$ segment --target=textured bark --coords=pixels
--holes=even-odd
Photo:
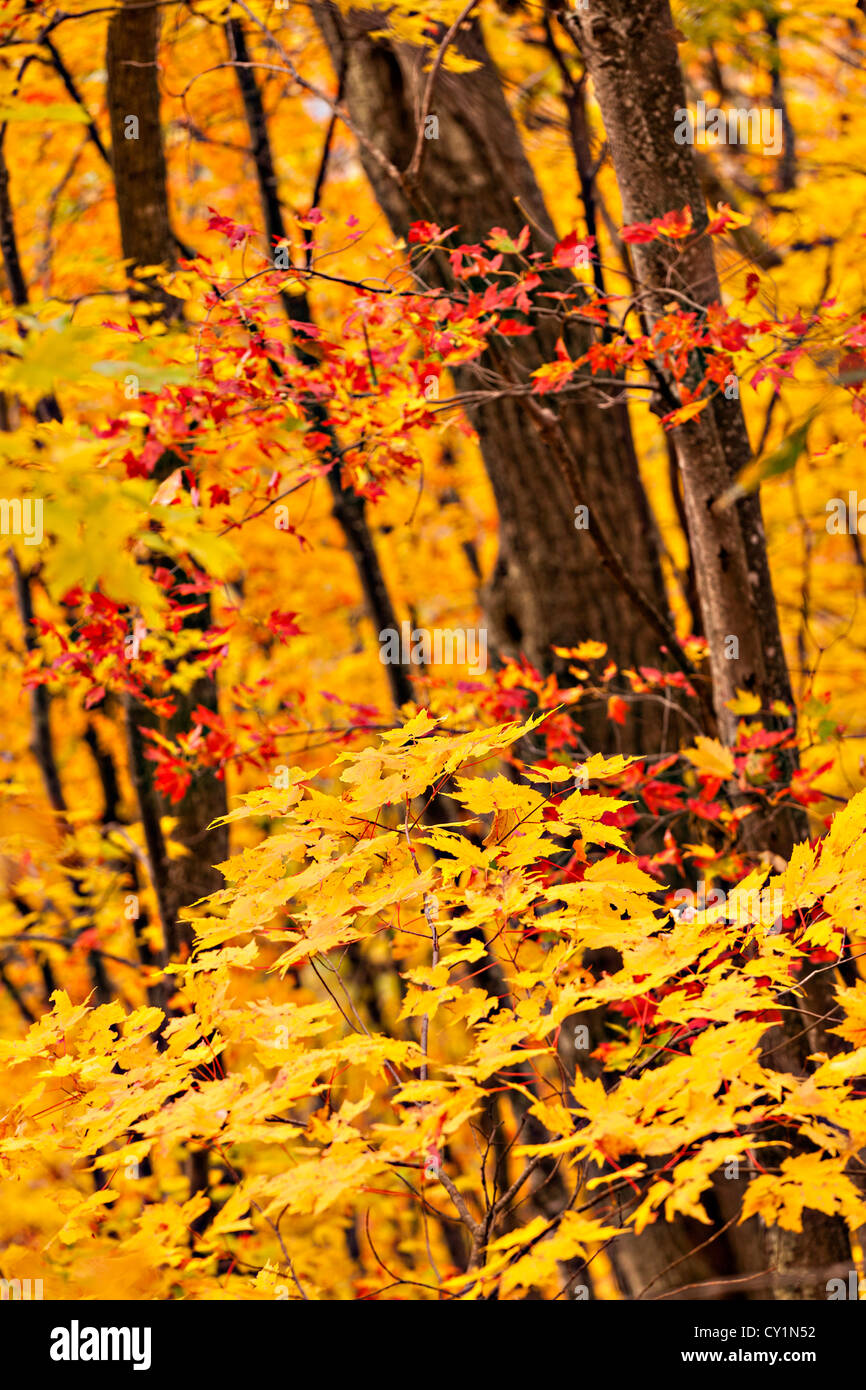
[[[344,97],[368,177],[395,234],[405,236],[411,221],[430,218],[444,228],[456,225],[455,242],[480,243],[496,225],[516,234],[528,222],[534,247],[549,253],[556,235],[478,28],[467,25],[456,40],[458,49],[481,65],[469,74],[437,72],[429,111],[439,122],[438,140],[423,142],[421,163],[409,179],[393,176],[412,164],[427,79],[428,54],[407,45],[370,37],[383,23],[381,13],[353,11],[346,17],[327,4],[314,4],[313,11],[343,82]],[[551,645],[572,645],[587,637],[602,638],[620,664],[659,664],[659,636],[602,568],[591,536],[574,528],[575,494],[522,397],[505,394],[469,409],[492,484],[500,519],[500,551],[484,597],[493,645],[504,655],[524,654],[543,669],[551,668]],[[614,543],[636,585],[660,613],[668,612],[655,534],[639,474],[625,405],[604,409],[582,398],[578,402],[548,397],[580,470],[582,493],[589,498],[592,520]],[[524,382],[539,364],[553,360],[559,324],[536,318],[534,334],[509,341],[505,366],[513,381]],[[486,356],[456,373],[459,390],[509,387],[500,357]],[[647,749],[658,743],[661,720],[650,705],[631,718],[626,740]],[[449,285],[447,261],[443,257],[425,265],[425,274],[433,283]],[[545,287],[574,292],[574,280],[565,273]],[[586,734],[600,741],[610,736],[602,721]],[[565,334],[573,352],[582,351],[587,339]]]
[[[157,63],[160,10],[156,7],[138,8],[128,2],[110,19],[106,63],[116,197],[123,254],[134,266],[173,264],[173,242],[169,222],[165,159],[163,150]],[[198,772],[181,804],[172,807],[159,796],[152,784],[152,764],[141,759],[140,735],[130,729],[131,757],[144,823],[157,814],[177,816],[174,838],[189,852],[173,860],[158,845],[158,826],[150,830],[151,865],[170,957],[192,942],[190,927],[178,921],[180,910],[221,887],[223,880],[214,865],[228,857],[227,827],[208,829],[211,822],[227,812],[225,784],[208,770]],[[208,675],[197,680],[189,692],[174,692],[176,713],[161,729],[168,736],[190,729],[197,704],[218,711],[216,682]],[[154,725],[153,717],[142,706],[129,704],[126,718],[140,728]],[[189,619],[184,625],[204,631],[210,624],[210,605],[205,601],[204,611]],[[179,302],[160,291],[164,317],[175,316]],[[127,138],[127,117],[138,119],[138,138]],[[178,461],[166,459],[163,471],[169,471]]]
[[[698,593],[710,652],[715,707],[722,736],[733,741],[737,720],[724,706],[739,686],[759,693],[765,710],[775,698],[792,702],[769,569],[758,495],[716,513],[713,506],[751,455],[740,402],[716,399],[697,419],[672,432],[683,483],[685,511],[697,572]],[[595,87],[621,191],[625,222],[644,221],[689,204],[697,232],[706,228],[707,216],[691,148],[675,142],[676,111],[686,105],[669,0],[595,0],[588,11],[572,14],[564,22],[579,45]],[[752,1230],[732,1237],[731,1249],[744,1272],[772,1268],[774,1298],[826,1298],[826,1268],[851,1256],[844,1224],[810,1211],[802,1232]],[[683,254],[659,241],[633,246],[634,260],[649,320],[657,318],[671,299],[699,312],[721,298],[710,240],[705,236]],[[819,1049],[833,1053],[840,1046],[823,1021],[832,1005],[829,976],[825,971],[806,987],[804,1004],[786,1012],[784,1024],[769,1031],[764,1040],[766,1064],[801,1076],[809,1071],[808,1054]],[[760,823],[762,843],[787,855],[800,827],[795,819],[783,817]],[[725,658],[725,636],[739,637],[739,660]]]
[[[123,255],[135,266],[173,264],[175,242],[170,230],[165,157],[163,151],[158,74],[159,7],[138,8],[128,0],[109,23],[106,60],[114,176]],[[189,924],[180,920],[180,911],[224,885],[216,865],[228,857],[228,829],[210,823],[227,813],[226,785],[209,770],[198,770],[183,800],[175,807],[165,802],[154,786],[152,763],[144,758],[143,728],[155,726],[154,716],[143,706],[127,699],[126,714],[130,772],[137,795],[149,855],[153,884],[163,925],[166,957],[173,958],[192,947],[193,933]],[[189,691],[173,693],[176,713],[160,727],[169,738],[192,727],[196,705],[218,712],[218,690],[212,675],[198,678]],[[208,1151],[189,1151],[186,1164],[191,1193],[208,1192]],[[186,852],[176,859],[169,858],[158,817],[169,814],[177,817],[173,836]],[[169,320],[180,315],[181,302],[152,284],[147,293],[160,304],[162,317]],[[200,612],[184,620],[184,627],[205,632],[211,621],[209,597],[203,596]],[[179,461],[168,454],[157,464],[156,477],[167,475]],[[129,116],[138,118],[137,138],[127,138]],[[201,1231],[211,1216],[207,1211],[193,1222],[193,1231]],[[164,986],[166,1008],[170,986]]]
[[[110,122],[113,169],[123,254],[133,267],[171,263],[173,255],[167,196],[167,175],[161,127],[157,61],[160,12],[159,6],[136,7],[132,0],[126,0],[109,22],[106,55],[108,109]],[[156,291],[171,312],[177,312],[178,302]]]
[[[721,512],[712,508],[752,456],[740,401],[717,398],[700,416],[672,432],[683,480],[684,500],[713,679],[714,703],[722,736],[733,741],[738,717],[725,708],[738,687],[759,693],[766,708],[777,698],[791,703],[791,692],[770,576],[759,500],[756,494]],[[645,221],[689,204],[698,233],[707,226],[706,209],[691,147],[675,143],[675,112],[687,105],[667,0],[606,0],[565,20],[580,47],[596,88],[621,192],[625,222]],[[699,312],[721,297],[711,244],[704,236],[686,251],[664,239],[633,246],[633,256],[648,319],[653,322],[671,301]],[[724,642],[729,635],[739,638],[739,659],[727,659]]]

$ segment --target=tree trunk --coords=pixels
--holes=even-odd
[[[576,496],[524,396],[506,394],[468,409],[493,488],[500,519],[500,551],[484,597],[492,643],[500,653],[516,657],[522,652],[542,670],[555,666],[551,645],[573,645],[588,637],[603,639],[619,665],[659,664],[660,635],[600,565],[598,550],[587,531],[575,529],[574,503],[588,498],[593,525],[601,529],[625,562],[630,577],[655,610],[668,617],[654,526],[640,480],[625,403],[602,410],[595,402],[548,397],[580,475],[581,498]],[[346,107],[361,140],[360,155],[376,196],[396,235],[405,236],[412,220],[431,218],[444,228],[456,225],[455,244],[481,242],[497,225],[516,235],[528,222],[533,247],[548,254],[557,236],[477,26],[465,26],[455,44],[480,65],[468,74],[437,71],[429,113],[438,120],[438,139],[425,141],[420,165],[411,179],[395,177],[392,170],[407,170],[412,161],[427,80],[429,52],[370,35],[384,23],[381,13],[353,11],[346,17],[329,4],[315,3],[312,10],[343,80]],[[459,390],[485,388],[526,382],[533,369],[553,359],[560,328],[555,321],[534,319],[534,334],[511,340],[501,355],[490,354],[455,373]],[[658,745],[661,723],[657,709],[646,705],[630,718],[626,743],[647,750]],[[445,258],[424,268],[434,283],[450,285]],[[595,747],[610,736],[601,720],[586,732]],[[565,272],[545,287],[574,292],[575,280]],[[575,353],[587,346],[583,334],[572,342]]]
[[[739,687],[759,693],[765,711],[776,698],[791,704],[791,691],[785,662],[757,493],[718,513],[713,506],[751,455],[740,402],[717,397],[696,419],[674,430],[673,437],[683,481],[685,508],[712,671],[714,701],[721,733],[731,743],[736,735],[737,717],[724,707]],[[686,105],[669,0],[594,0],[589,10],[572,14],[563,21],[579,45],[595,87],[622,196],[624,221],[643,221],[690,205],[697,234],[708,224],[692,150],[675,142],[676,111]],[[851,1255],[844,1224],[810,1211],[802,1233],[771,1229],[761,1238],[734,1242],[749,1265],[777,1270],[774,1297],[826,1298],[826,1268]],[[682,295],[684,307],[701,310],[722,299],[710,239],[703,235],[684,252],[662,239],[633,247],[636,270],[646,296],[645,310],[653,322],[672,298]],[[766,1063],[803,1076],[810,1051],[838,1051],[838,1040],[828,1035],[823,1021],[832,1005],[831,984],[825,971],[805,990],[805,1009],[787,1012],[784,1025],[769,1031],[764,1040]],[[787,856],[802,826],[793,817],[760,823],[762,843]],[[739,659],[726,657],[725,638],[738,637]]]
[[[106,62],[114,176],[123,255],[135,266],[173,264],[175,242],[170,229],[158,77],[159,8],[135,6],[134,0],[126,0],[109,22]],[[180,911],[224,885],[216,865],[228,857],[228,828],[210,824],[227,813],[226,785],[210,769],[199,769],[179,806],[168,806],[154,786],[153,764],[144,758],[142,730],[156,722],[147,708],[128,698],[126,712],[131,777],[136,790],[165,937],[165,953],[169,959],[190,948],[194,937],[190,925],[179,920]],[[218,693],[213,676],[200,676],[188,691],[174,691],[175,714],[163,724],[162,732],[169,737],[190,730],[197,705],[218,712]],[[190,1151],[186,1164],[191,1193],[208,1192],[208,1151]],[[158,817],[173,813],[177,821],[173,834],[186,853],[176,859],[169,858]],[[157,286],[148,286],[149,297],[156,298],[167,321],[180,315],[181,302]],[[205,632],[211,623],[210,601],[205,595],[199,612],[184,620],[184,626]],[[167,475],[177,464],[175,457],[164,456],[155,469],[156,476]],[[195,1231],[203,1229],[210,1217],[207,1211],[192,1224]],[[170,988],[164,990],[166,1008]]]
[[[135,266],[173,264],[173,240],[169,223],[165,157],[163,150],[157,65],[159,9],[126,4],[112,17],[109,25],[106,57],[114,175],[123,255]],[[142,807],[143,819],[147,801],[162,814],[178,817],[174,837],[189,853],[153,866],[154,875],[165,878],[156,891],[163,904],[169,956],[192,942],[189,928],[178,921],[179,910],[222,886],[222,875],[212,866],[228,857],[228,833],[226,827],[207,829],[211,822],[227,812],[225,784],[211,770],[200,770],[180,805],[172,808],[152,789],[152,765],[146,762],[142,773],[151,785]],[[168,737],[190,729],[197,704],[216,712],[218,707],[216,683],[210,675],[198,679],[188,693],[173,692],[177,711],[162,729]],[[143,706],[133,705],[127,717],[145,728],[154,722]],[[203,610],[185,624],[205,631],[210,624],[210,606],[206,601]],[[177,314],[178,301],[159,290],[166,319]]]
[[[739,687],[759,694],[767,710],[773,700],[792,701],[769,568],[759,499],[757,493],[718,513],[712,508],[752,456],[740,401],[717,397],[700,416],[672,431],[683,482],[684,500],[710,657],[716,714],[723,737],[733,742],[738,717],[725,707]],[[564,22],[579,44],[599,101],[621,192],[624,222],[647,221],[671,210],[691,206],[696,234],[705,231],[708,220],[692,151],[674,140],[675,112],[687,105],[667,0],[606,0],[594,3],[589,12],[570,15]],[[699,235],[686,251],[664,238],[632,246],[635,268],[645,292],[644,308],[652,324],[672,300],[700,311],[721,299],[711,242]],[[738,639],[739,657],[727,656],[726,638]]]
[[[776,175],[776,188],[778,192],[789,192],[797,187],[797,160],[795,136],[789,113],[784,84],[779,34],[780,12],[773,12],[766,17],[766,29],[770,49],[771,101],[774,110],[781,114],[782,138],[782,148]]]
[[[108,108],[111,133],[112,161],[123,254],[135,267],[173,263],[174,246],[169,223],[166,167],[160,119],[160,99],[157,64],[160,10],[157,6],[137,7],[132,0],[125,0],[121,8],[115,12],[108,26],[106,59]],[[165,305],[166,315],[176,315],[180,304],[158,287],[148,285],[150,292]]]

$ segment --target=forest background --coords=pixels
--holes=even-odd
[[[866,371],[863,17],[853,5],[516,0],[358,11],[343,4],[208,0],[61,6],[9,0],[0,9],[0,241],[5,271],[0,339],[0,657],[6,694],[0,787],[0,1275],[61,1299],[841,1298],[863,1270],[866,992],[862,979],[866,729],[860,729],[866,571],[860,531]]]

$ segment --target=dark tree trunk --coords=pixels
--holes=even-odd
[[[797,185],[797,160],[795,134],[789,113],[785,90],[779,34],[780,13],[771,13],[766,19],[766,29],[770,49],[771,100],[774,110],[781,113],[782,137],[782,147],[776,175],[776,190],[783,193],[792,191]]]
[[[493,645],[506,656],[524,654],[543,670],[555,665],[550,649],[592,637],[604,640],[620,665],[659,664],[660,636],[600,563],[598,550],[587,531],[575,528],[574,503],[588,498],[593,525],[603,530],[651,606],[666,617],[667,607],[653,522],[641,483],[625,404],[603,409],[585,398],[567,403],[549,396],[572,459],[578,462],[582,497],[578,498],[524,397],[508,393],[509,381],[525,382],[533,369],[553,359],[560,327],[555,321],[535,319],[535,332],[455,373],[460,391],[503,386],[507,393],[468,408],[493,487],[500,520],[500,551],[484,597]],[[367,175],[395,234],[405,236],[412,220],[431,218],[444,228],[456,225],[455,242],[480,243],[496,225],[516,234],[528,222],[534,248],[549,252],[557,236],[477,26],[467,26],[456,41],[460,51],[480,64],[469,74],[437,73],[429,110],[438,119],[438,139],[425,142],[419,167],[409,179],[393,176],[412,164],[427,78],[428,52],[370,35],[383,24],[382,15],[370,11],[339,14],[332,5],[316,3],[313,10],[343,82],[345,100]],[[657,743],[661,725],[657,711],[647,706],[631,719],[626,741],[647,750]],[[433,283],[450,284],[445,259],[424,267]],[[575,281],[565,273],[548,287],[573,292]],[[586,732],[591,741],[608,737],[602,721]],[[587,344],[576,336],[568,345],[577,353]]]
[[[160,118],[160,99],[157,62],[160,15],[159,6],[137,6],[130,0],[125,1],[109,22],[106,54],[107,92],[115,189],[123,255],[134,267],[172,263],[174,248],[169,222],[167,175]],[[175,314],[180,304],[155,286],[151,290],[164,303],[167,312]]]
[[[759,499],[756,494],[721,512],[712,508],[752,456],[740,401],[717,397],[701,415],[673,431],[706,636],[709,644],[715,707],[720,730],[728,741],[736,735],[737,717],[726,708],[738,687],[758,693],[767,709],[775,699],[791,704],[791,692],[771,582]],[[675,143],[676,111],[686,104],[669,6],[664,0],[606,1],[565,20],[578,42],[595,86],[621,191],[625,222],[646,221],[671,210],[691,206],[696,232],[704,231],[708,219],[691,148]],[[684,253],[664,238],[632,247],[636,271],[645,291],[644,309],[651,324],[674,295],[684,296],[684,307],[704,309],[721,298],[711,243],[704,235]],[[726,637],[738,638],[739,659],[726,656]]]
[[[123,255],[135,266],[173,264],[174,243],[170,229],[157,67],[160,10],[156,7],[137,7],[128,2],[113,16],[109,24],[106,63],[112,139],[112,158]],[[227,827],[208,829],[211,822],[227,812],[225,784],[210,770],[199,771],[179,806],[165,804],[152,785],[152,764],[132,756],[138,772],[142,819],[157,813],[177,816],[174,837],[189,853],[171,861],[165,853],[152,866],[170,957],[193,940],[189,926],[178,921],[180,910],[222,886],[222,877],[214,865],[228,857]],[[162,729],[169,736],[190,729],[197,704],[216,712],[218,705],[216,682],[210,675],[198,679],[188,693],[173,692],[177,711]],[[140,727],[152,726],[153,718],[142,706],[130,704],[127,718]],[[210,605],[205,602],[203,611],[189,620],[187,625],[204,631],[210,624]],[[160,291],[165,318],[176,315],[179,302]],[[152,858],[159,837],[151,833]],[[175,466],[176,460],[166,461],[165,470]],[[132,748],[138,742],[132,731]]]
[[[751,455],[740,402],[717,397],[697,418],[673,431],[705,631],[709,644],[715,706],[722,736],[733,742],[738,719],[724,707],[740,687],[759,693],[765,711],[776,698],[791,704],[791,691],[782,644],[757,493],[718,513],[713,507]],[[625,222],[644,221],[689,204],[698,233],[708,224],[692,149],[675,141],[676,111],[686,105],[669,0],[594,0],[588,11],[574,13],[563,21],[579,45],[595,87],[622,196]],[[772,1296],[782,1298],[826,1298],[826,1269],[851,1256],[847,1232],[842,1222],[809,1211],[803,1232],[752,1228],[734,1233],[731,1245],[745,1272],[769,1268],[778,1272]],[[701,310],[721,299],[711,243],[705,235],[684,253],[674,252],[664,238],[633,247],[635,266],[646,295],[645,309],[652,322],[674,294],[683,294],[687,307]],[[803,1003],[785,1013],[785,1024],[769,1031],[764,1040],[766,1064],[802,1076],[809,1070],[808,1053],[839,1050],[839,1040],[826,1032],[833,994],[826,971],[807,986]],[[787,856],[803,827],[796,818],[758,819],[762,845]],[[739,639],[739,659],[727,659],[724,640],[731,634]],[[798,1003],[791,995],[783,1004]]]
[[[106,61],[114,175],[123,254],[133,266],[173,264],[175,243],[170,228],[158,78],[159,7],[141,8],[127,0],[109,23]],[[143,728],[154,726],[153,715],[143,706],[128,698],[126,708],[130,771],[138,800],[165,939],[165,956],[172,958],[193,946],[193,931],[188,922],[180,920],[180,911],[224,885],[216,865],[228,857],[228,829],[210,824],[227,813],[226,785],[209,769],[198,770],[183,800],[176,807],[166,804],[153,783],[153,764],[144,758]],[[169,738],[193,726],[196,706],[218,712],[218,691],[212,675],[199,677],[188,691],[174,691],[175,714],[161,728]],[[186,1165],[191,1194],[208,1193],[209,1152],[200,1150],[188,1152]],[[187,853],[172,860],[168,855],[159,818],[168,813],[178,818],[172,835]],[[156,286],[148,286],[149,296],[160,302],[165,320],[179,317],[181,302]],[[200,611],[184,621],[185,627],[204,632],[211,623],[209,596],[205,596]],[[166,455],[157,465],[156,476],[168,475],[178,460]],[[193,1221],[193,1231],[199,1231],[209,1222],[209,1211]],[[171,987],[167,982],[163,991],[166,1009]]]

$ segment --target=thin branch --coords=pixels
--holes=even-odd
[[[419,174],[425,142],[424,130],[429,112],[436,80],[448,48],[453,41],[461,27],[476,6],[478,0],[469,1],[442,38],[429,73],[422,100],[415,147],[409,164],[404,175],[406,182],[411,185],[416,182]]]

